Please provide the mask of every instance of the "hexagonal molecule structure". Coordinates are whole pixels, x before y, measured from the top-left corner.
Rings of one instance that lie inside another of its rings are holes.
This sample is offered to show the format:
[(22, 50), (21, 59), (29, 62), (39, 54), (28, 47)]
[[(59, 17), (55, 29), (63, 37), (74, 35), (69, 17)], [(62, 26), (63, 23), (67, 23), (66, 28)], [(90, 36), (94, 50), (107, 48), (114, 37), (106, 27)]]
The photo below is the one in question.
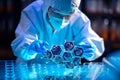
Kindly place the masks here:
[(61, 51), (62, 51), (61, 47), (57, 45), (53, 45), (52, 49), (51, 50), (52, 54), (55, 55), (60, 55)]
[(76, 45), (75, 47), (73, 42), (68, 42), (66, 41), (63, 46), (57, 45), (53, 45), (50, 51), (47, 51), (47, 56), (45, 56), (54, 62), (58, 64), (63, 64), (67, 67), (65, 68), (73, 68), (75, 66), (79, 66), (81, 63), (81, 57), (83, 53), (83, 49), (77, 46)]
[(65, 42), (64, 47), (66, 51), (69, 51), (73, 49), (74, 47), (74, 46), (73, 42)]
[(78, 47), (75, 47), (74, 50), (73, 54), (75, 55), (73, 56), (78, 56), (78, 57), (82, 56), (83, 52), (83, 49)]
[(69, 52), (64, 52), (63, 56), (63, 60), (66, 62), (71, 62), (72, 60), (72, 54)]
[(74, 66), (79, 66), (81, 63), (81, 58), (75, 57), (73, 61)]
[(62, 64), (63, 63), (63, 59), (61, 55), (56, 55), (53, 60), (54, 60), (55, 63)]

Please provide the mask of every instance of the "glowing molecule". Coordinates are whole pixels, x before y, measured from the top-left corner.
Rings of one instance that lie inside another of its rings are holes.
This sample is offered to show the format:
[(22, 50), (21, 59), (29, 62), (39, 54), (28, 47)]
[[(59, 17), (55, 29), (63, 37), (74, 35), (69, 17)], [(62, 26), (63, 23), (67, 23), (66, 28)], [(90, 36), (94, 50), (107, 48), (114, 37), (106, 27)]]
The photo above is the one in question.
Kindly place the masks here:
[(74, 66), (77, 66), (81, 64), (81, 58), (74, 58), (73, 62)]
[(78, 47), (75, 47), (74, 50), (74, 55), (77, 56), (82, 56), (83, 52), (83, 49)]
[(64, 61), (72, 61), (72, 56), (70, 52), (64, 52), (63, 57)]
[(62, 50), (60, 46), (54, 45), (51, 50), (52, 54), (55, 55), (60, 55), (60, 54)]
[(63, 62), (63, 58), (59, 55), (55, 56), (54, 60), (56, 63), (61, 64)]
[(48, 51), (47, 52), (45, 56), (45, 58), (52, 60), (53, 62), (59, 65), (59, 64), (63, 64), (67, 67), (65, 68), (73, 68), (75, 66), (79, 66), (81, 63), (81, 57), (83, 53), (83, 49), (77, 46), (75, 46), (73, 42), (66, 42), (62, 45), (53, 45), (51, 49)]
[(74, 46), (73, 42), (65, 42), (64, 47), (66, 51), (71, 50), (75, 47)]

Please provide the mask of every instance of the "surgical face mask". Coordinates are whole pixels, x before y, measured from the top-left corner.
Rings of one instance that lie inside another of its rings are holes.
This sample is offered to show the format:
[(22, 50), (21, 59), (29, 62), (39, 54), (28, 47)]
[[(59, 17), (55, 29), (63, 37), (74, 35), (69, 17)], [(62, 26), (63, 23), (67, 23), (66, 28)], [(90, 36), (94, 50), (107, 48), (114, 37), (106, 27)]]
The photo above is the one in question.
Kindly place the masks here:
[(58, 29), (62, 28), (68, 24), (69, 24), (69, 20), (67, 20), (59, 18), (52, 16), (50, 16), (49, 19), (49, 21), (51, 25), (55, 30), (60, 30)]
[(59, 18), (53, 16), (49, 16), (49, 21), (51, 25), (55, 30), (59, 30), (61, 28), (63, 20)]

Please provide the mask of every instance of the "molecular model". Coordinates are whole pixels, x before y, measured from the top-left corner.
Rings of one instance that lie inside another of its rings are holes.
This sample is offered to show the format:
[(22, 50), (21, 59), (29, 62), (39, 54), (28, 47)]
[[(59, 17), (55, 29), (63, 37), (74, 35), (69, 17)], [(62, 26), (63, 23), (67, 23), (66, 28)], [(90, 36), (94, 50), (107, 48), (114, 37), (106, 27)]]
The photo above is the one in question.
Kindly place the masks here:
[(73, 45), (75, 44), (72, 42), (65, 42), (63, 46), (57, 45), (53, 45), (51, 49), (52, 50), (48, 50), (45, 57), (51, 60), (57, 64), (65, 64), (67, 68), (74, 68), (74, 66), (77, 66), (81, 64), (81, 57), (83, 53), (83, 49), (79, 47)]

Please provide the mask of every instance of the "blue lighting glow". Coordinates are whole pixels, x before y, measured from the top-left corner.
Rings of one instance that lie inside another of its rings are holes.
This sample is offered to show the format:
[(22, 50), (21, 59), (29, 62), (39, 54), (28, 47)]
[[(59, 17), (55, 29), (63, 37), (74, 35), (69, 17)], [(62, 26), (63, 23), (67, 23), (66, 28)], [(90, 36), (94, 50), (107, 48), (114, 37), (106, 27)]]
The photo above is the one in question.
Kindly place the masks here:
[(15, 60), (7, 60), (9, 61), (5, 60), (7, 61), (0, 61), (0, 80), (59, 80), (57, 79), (62, 80), (119, 80), (119, 76), (117, 75), (119, 75), (114, 68), (111, 68), (110, 64), (109, 66), (104, 62), (95, 62), (85, 63), (82, 65), (76, 66), (72, 68), (66, 68), (66, 65), (62, 64), (58, 64), (54, 65), (46, 64), (30, 63), (21, 63), (17, 64), (13, 61)]

